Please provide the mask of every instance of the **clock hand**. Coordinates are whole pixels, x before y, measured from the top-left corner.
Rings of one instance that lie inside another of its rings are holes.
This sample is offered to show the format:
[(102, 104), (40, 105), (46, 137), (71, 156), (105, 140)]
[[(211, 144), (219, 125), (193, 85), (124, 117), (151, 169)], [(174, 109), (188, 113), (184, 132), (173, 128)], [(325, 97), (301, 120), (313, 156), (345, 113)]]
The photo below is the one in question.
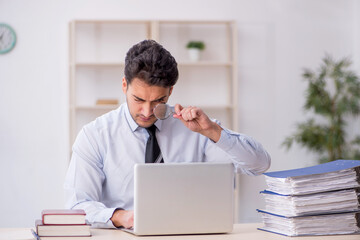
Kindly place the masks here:
[(2, 40), (4, 33), (2, 33), (0, 37), (0, 41), (2, 41)]

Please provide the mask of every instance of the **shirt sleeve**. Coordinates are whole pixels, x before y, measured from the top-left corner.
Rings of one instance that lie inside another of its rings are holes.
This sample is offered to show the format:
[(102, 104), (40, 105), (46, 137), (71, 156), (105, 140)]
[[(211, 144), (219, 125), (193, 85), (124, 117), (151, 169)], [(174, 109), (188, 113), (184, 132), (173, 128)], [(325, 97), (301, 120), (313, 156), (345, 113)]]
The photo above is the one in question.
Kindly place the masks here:
[(86, 130), (84, 128), (79, 134), (74, 144), (72, 157), (65, 180), (64, 186), (66, 201), (66, 208), (75, 209), (84, 209), (86, 213), (86, 219), (91, 223), (93, 227), (104, 228), (115, 228), (115, 227), (110, 219), (117, 208), (107, 208), (100, 200), (102, 192), (102, 185), (105, 178), (101, 156), (95, 142), (86, 134)]
[(270, 156), (260, 143), (248, 136), (243, 134), (237, 133), (227, 129), (223, 129), (221, 132), (221, 136), (218, 142), (214, 143), (214, 145), (221, 149), (230, 159), (233, 163), (236, 169), (236, 173), (243, 173), (249, 175), (259, 175), (267, 170), (270, 166), (271, 160)]

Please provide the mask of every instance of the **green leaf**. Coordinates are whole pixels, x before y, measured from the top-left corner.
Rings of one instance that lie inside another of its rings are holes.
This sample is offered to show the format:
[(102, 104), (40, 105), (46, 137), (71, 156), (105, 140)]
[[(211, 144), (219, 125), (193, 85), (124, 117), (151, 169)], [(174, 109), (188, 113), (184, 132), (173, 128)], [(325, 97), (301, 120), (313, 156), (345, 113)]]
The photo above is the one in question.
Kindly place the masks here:
[(189, 41), (186, 46), (188, 48), (195, 48), (200, 50), (204, 50), (205, 48), (205, 43), (201, 41)]

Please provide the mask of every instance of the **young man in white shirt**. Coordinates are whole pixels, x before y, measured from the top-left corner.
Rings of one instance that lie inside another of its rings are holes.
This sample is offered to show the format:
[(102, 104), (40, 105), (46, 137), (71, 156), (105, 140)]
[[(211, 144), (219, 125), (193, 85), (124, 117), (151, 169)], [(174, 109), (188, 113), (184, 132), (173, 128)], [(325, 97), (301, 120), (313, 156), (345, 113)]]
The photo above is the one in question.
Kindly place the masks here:
[(120, 227), (131, 228), (133, 224), (133, 170), (135, 163), (145, 163), (146, 147), (150, 134), (147, 129), (151, 127), (155, 133), (158, 147), (160, 152), (158, 160), (165, 163), (172, 162), (196, 162), (231, 161), (234, 165), (237, 172), (253, 175), (261, 174), (270, 167), (270, 157), (260, 144), (250, 137), (221, 127), (219, 122), (211, 120), (200, 108), (190, 106), (186, 108), (176, 103), (174, 115), (164, 120), (157, 120), (152, 111), (157, 104), (167, 102), (172, 92), (178, 77), (177, 63), (170, 53), (154, 40), (145, 40), (131, 47), (126, 56), (125, 63), (125, 76), (122, 83), (122, 87), (127, 101), (117, 109), (102, 116), (82, 128), (74, 144), (72, 157), (65, 182), (65, 186), (68, 208), (80, 208), (85, 210), (87, 214), (87, 219), (94, 227)]

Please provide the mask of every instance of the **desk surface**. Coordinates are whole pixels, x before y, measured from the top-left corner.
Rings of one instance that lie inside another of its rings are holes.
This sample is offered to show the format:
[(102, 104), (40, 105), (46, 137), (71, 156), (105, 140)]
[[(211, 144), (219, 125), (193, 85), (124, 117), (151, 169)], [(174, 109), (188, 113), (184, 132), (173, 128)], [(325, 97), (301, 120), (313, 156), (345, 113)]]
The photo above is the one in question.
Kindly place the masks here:
[[(235, 224), (233, 232), (228, 234), (218, 234), (196, 235), (161, 236), (157, 236), (137, 237), (129, 233), (114, 229), (91, 229), (93, 237), (84, 237), (66, 238), (66, 240), (115, 240), (131, 240), (135, 239), (152, 240), (222, 240), (246, 240), (250, 239), (255, 240), (280, 240), (284, 239), (315, 240), (360, 240), (360, 235), (349, 235), (327, 236), (298, 237), (296, 238), (282, 236), (280, 235), (257, 230), (257, 228), (262, 226), (262, 224)], [(27, 240), (34, 239), (30, 231), (30, 228), (4, 228), (0, 230), (0, 240)], [(53, 239), (65, 239), (63, 238), (50, 238)]]

